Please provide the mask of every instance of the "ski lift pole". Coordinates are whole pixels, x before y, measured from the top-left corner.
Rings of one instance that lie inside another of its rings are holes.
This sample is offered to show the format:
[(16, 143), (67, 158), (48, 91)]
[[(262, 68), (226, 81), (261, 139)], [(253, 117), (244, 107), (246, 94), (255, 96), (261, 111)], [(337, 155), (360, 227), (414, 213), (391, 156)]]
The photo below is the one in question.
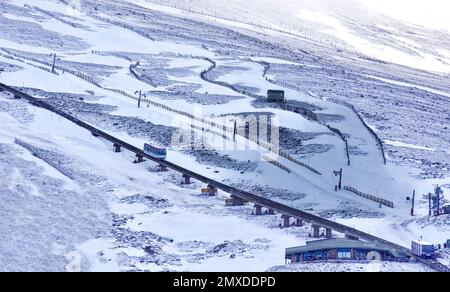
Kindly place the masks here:
[(236, 142), (237, 128), (237, 120), (234, 120), (234, 125), (233, 138), (234, 142)]
[(136, 96), (139, 92), (138, 101), (138, 108), (142, 107), (141, 106), (141, 101), (142, 97), (146, 98), (146, 95), (144, 94), (142, 94), (142, 90), (138, 90), (140, 91), (136, 91), (135, 94)]
[(415, 202), (415, 189), (413, 192), (412, 200), (411, 215), (412, 216), (414, 216)]
[(440, 196), (443, 195), (443, 191), (442, 190), (439, 186), (440, 185), (436, 185), (435, 192), (436, 202), (435, 211), (435, 215), (438, 216), (440, 215), (441, 201), (442, 197)]
[(332, 172), (336, 175), (334, 176), (339, 176), (339, 182), (337, 188), (340, 190), (342, 190), (342, 182), (343, 170), (342, 168), (338, 171), (336, 171)]
[(51, 53), (50, 56), (53, 56), (53, 60), (51, 72), (54, 73), (55, 73), (56, 59), (57, 55), (56, 57), (56, 53)]
[(432, 206), (431, 201), (432, 195), (430, 192), (428, 195), (429, 212), (429, 216), (433, 215), (432, 214)]

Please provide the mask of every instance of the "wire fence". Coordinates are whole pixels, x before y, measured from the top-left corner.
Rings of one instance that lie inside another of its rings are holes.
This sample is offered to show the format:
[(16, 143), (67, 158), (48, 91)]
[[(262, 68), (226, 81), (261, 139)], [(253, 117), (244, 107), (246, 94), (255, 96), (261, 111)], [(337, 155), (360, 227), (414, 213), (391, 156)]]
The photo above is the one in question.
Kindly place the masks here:
[(331, 101), (335, 103), (340, 104), (346, 106), (352, 110), (356, 115), (362, 123), (364, 126), (371, 134), (374, 137), (381, 152), (382, 158), (385, 165), (387, 164), (387, 159), (385, 154), (384, 145), (382, 140), (374, 130), (367, 124), (362, 116), (356, 109), (353, 105), (347, 102), (336, 99), (328, 99)]
[[(227, 140), (231, 140), (231, 137), (226, 134), (229, 133), (234, 134), (234, 128), (228, 127), (216, 122), (200, 117), (194, 116), (193, 114), (173, 108), (161, 103), (142, 97), (141, 102), (181, 115), (196, 121), (219, 129), (223, 131), (222, 133), (212, 130), (208, 131), (221, 137), (225, 136)], [(318, 171), (305, 163), (301, 162), (284, 151), (282, 151), (271, 143), (261, 140), (257, 137), (241, 135), (237, 134), (248, 140), (255, 143), (264, 149), (281, 156), (300, 166), (301, 166), (317, 174), (322, 174)], [(85, 73), (81, 72), (57, 65), (55, 65), (55, 69), (56, 69), (69, 73), (94, 85), (97, 87), (120, 94), (134, 100), (138, 101), (139, 98), (121, 89), (109, 88), (103, 86), (93, 77)], [(178, 54), (173, 54), (174, 56), (205, 60), (211, 63), (211, 66), (204, 70), (202, 74), (203, 78), (207, 73), (216, 68), (216, 62), (206, 57)], [(51, 67), (54, 64), (43, 60), (11, 52), (5, 49), (1, 49), (9, 54), (22, 59), (25, 59)], [(117, 53), (93, 51), (99, 55), (110, 55), (129, 60), (127, 56)], [(289, 168), (279, 163), (272, 163), (272, 164), (284, 170)], [(138, 62), (130, 65), (130, 71), (133, 71), (139, 65)], [(200, 130), (205, 131), (206, 128), (194, 125), (194, 128)], [(233, 86), (225, 83), (224, 86), (233, 87)], [(147, 80), (142, 81), (147, 83)]]
[(346, 137), (340, 130), (329, 125), (326, 125), (330, 130), (331, 131), (335, 133), (344, 141), (345, 145), (345, 149), (346, 153), (347, 161), (348, 166), (352, 165), (351, 164), (349, 148), (349, 144), (347, 139)]
[(266, 155), (264, 155), (263, 158), (265, 160), (269, 163), (283, 170), (288, 173), (289, 173), (293, 172), (287, 167), (275, 160)]
[(386, 206), (392, 208), (394, 208), (394, 203), (391, 201), (386, 200), (382, 198), (378, 197), (368, 194), (362, 192), (357, 190), (358, 189), (348, 186), (344, 186), (344, 190), (346, 190), (355, 194), (361, 197), (368, 199)]

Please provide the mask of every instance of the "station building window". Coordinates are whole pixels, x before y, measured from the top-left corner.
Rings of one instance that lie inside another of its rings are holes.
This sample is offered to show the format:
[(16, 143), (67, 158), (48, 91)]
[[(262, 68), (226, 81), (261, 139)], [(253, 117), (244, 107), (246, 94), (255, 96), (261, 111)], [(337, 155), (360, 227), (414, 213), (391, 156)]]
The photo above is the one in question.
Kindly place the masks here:
[(342, 249), (344, 250), (338, 250), (338, 258), (341, 259), (350, 259), (352, 258), (352, 254), (350, 249), (344, 249), (346, 250)]

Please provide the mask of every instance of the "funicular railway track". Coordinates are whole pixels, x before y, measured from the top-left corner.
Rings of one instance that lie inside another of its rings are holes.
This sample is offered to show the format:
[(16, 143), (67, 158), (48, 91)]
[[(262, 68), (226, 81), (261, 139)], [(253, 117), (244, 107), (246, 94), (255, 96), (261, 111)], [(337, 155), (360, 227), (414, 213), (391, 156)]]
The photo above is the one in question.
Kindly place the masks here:
[(410, 249), (358, 230), (330, 220), (322, 218), (316, 215), (302, 211), (280, 203), (251, 193), (223, 183), (212, 179), (166, 160), (157, 159), (147, 154), (141, 149), (134, 146), (103, 131), (71, 115), (60, 110), (40, 99), (31, 96), (7, 85), (0, 83), (0, 91), (6, 91), (14, 95), (15, 98), (22, 98), (28, 101), (33, 105), (50, 111), (67, 119), (77, 125), (89, 131), (95, 136), (104, 139), (129, 151), (139, 156), (155, 162), (167, 168), (177, 172), (185, 176), (192, 178), (228, 193), (246, 202), (250, 202), (279, 213), (283, 215), (302, 220), (321, 227), (330, 229), (348, 236), (364, 240), (370, 242), (382, 244), (394, 250), (399, 251), (439, 272), (450, 272), (449, 268), (441, 264), (435, 260), (425, 260), (413, 254)]

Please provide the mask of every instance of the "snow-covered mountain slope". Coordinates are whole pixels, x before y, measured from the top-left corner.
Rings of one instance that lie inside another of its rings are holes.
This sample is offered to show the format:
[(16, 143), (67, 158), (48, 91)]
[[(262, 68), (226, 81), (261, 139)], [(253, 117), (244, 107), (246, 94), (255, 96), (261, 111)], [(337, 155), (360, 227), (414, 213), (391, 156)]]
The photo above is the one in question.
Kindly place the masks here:
[[(450, 6), (444, 1), (436, 1), (432, 4), (407, 1), (397, 1), (393, 3), (389, 1), (355, 0), (334, 1), (328, 0), (289, 0), (275, 3), (271, 0), (256, 0), (246, 1), (234, 0), (225, 2), (209, 0), (198, 0), (194, 1), (180, 0), (170, 0), (162, 2), (157, 0), (128, 0), (130, 2), (157, 10), (160, 5), (176, 8), (170, 12), (182, 13), (183, 16), (190, 14), (207, 14), (216, 22), (243, 28), (255, 28), (255, 25), (296, 35), (304, 36), (325, 44), (356, 51), (379, 60), (425, 70), (449, 74), (450, 70), (450, 62), (448, 49), (450, 42), (448, 18), (444, 14)], [(160, 11), (167, 11), (165, 7), (160, 7)], [(224, 22), (221, 18), (229, 20)]]
[[(66, 1), (40, 0), (13, 0), (0, 3), (0, 82), (19, 88), (138, 147), (148, 143), (168, 148), (168, 160), (204, 175), (286, 204), (348, 225), (406, 246), (420, 236), (438, 244), (447, 239), (449, 225), (445, 220), (437, 222), (427, 216), (427, 203), (423, 196), (437, 183), (444, 185), (447, 199), (450, 167), (449, 119), (448, 115), (450, 88), (445, 76), (378, 61), (356, 53), (334, 37), (321, 42), (265, 29), (179, 11), (165, 6), (125, 1), (81, 1), (81, 12), (68, 7)], [(179, 186), (181, 179), (173, 174), (153, 173), (154, 165), (129, 165), (133, 158), (109, 153), (111, 147), (59, 118), (25, 104), (2, 97), (2, 124), (0, 128), (8, 157), (17, 161), (11, 171), (5, 171), (0, 180), (21, 204), (29, 204), (32, 194), (41, 194), (39, 204), (55, 204), (55, 214), (37, 213), (39, 226), (48, 226), (68, 208), (84, 219), (82, 223), (69, 221), (53, 230), (33, 228), (33, 238), (44, 238), (45, 244), (31, 247), (43, 255), (30, 269), (43, 270), (46, 255), (56, 254), (51, 269), (60, 270), (66, 252), (79, 249), (85, 257), (84, 269), (142, 270), (263, 270), (283, 263), (285, 247), (304, 243), (309, 233), (308, 227), (278, 230), (279, 216), (252, 217), (250, 208), (224, 208), (224, 194), (217, 198), (200, 198), (200, 183), (187, 188)], [(235, 141), (223, 141), (220, 125), (232, 126), (236, 116), (267, 116), (280, 127), (280, 149), (287, 155), (275, 157), (277, 162), (290, 169), (289, 173), (261, 158), (268, 151), (240, 135)], [(344, 184), (393, 202), (396, 208), (380, 208), (378, 204), (345, 191), (335, 192), (337, 178), (332, 172), (341, 168), (344, 172)], [(290, 103), (315, 114), (315, 120), (267, 103), (264, 97), (268, 89), (283, 89)], [(15, 202), (1, 199), (0, 203), (20, 221), (2, 222), (1, 228), (7, 230), (17, 228), (24, 235), (26, 228), (19, 219), (26, 215), (11, 207)], [(16, 269), (27, 269), (30, 253), (13, 249), (17, 239), (13, 236), (3, 259), (19, 258), (22, 264)], [(178, 147), (175, 137), (193, 131), (197, 138), (197, 152)], [(388, 163), (384, 165), (380, 146), (360, 118), (359, 114), (384, 142)], [(88, 224), (93, 221), (89, 229), (58, 237), (69, 224)], [(33, 161), (52, 172), (48, 173), (34, 165), (29, 170), (22, 159), (28, 150), (37, 154)], [(418, 195), (415, 221), (409, 216), (410, 204), (406, 199), (415, 188)], [(147, 97), (138, 109), (135, 91), (143, 90)], [(66, 191), (85, 203), (79, 206), (65, 199)], [(51, 190), (39, 182), (60, 179)], [(317, 31), (316, 24), (308, 27), (320, 38), (330, 34)], [(201, 118), (215, 121), (220, 128), (201, 123)], [(318, 175), (295, 161), (308, 164), (323, 175)], [(56, 52), (56, 73), (51, 72), (53, 57)], [(38, 172), (36, 179), (20, 174)], [(41, 206), (26, 205), (31, 210), (42, 210)], [(348, 142), (349, 164), (343, 137)], [(342, 103), (349, 102), (355, 106), (355, 111)], [(56, 250), (44, 249), (56, 242)], [(342, 138), (330, 129), (339, 129)], [(426, 32), (419, 30), (418, 39)], [(444, 36), (436, 46), (445, 42)], [(185, 118), (194, 115), (200, 119)]]
[(446, 12), (449, 7), (449, 3), (444, 0), (433, 0), (425, 2), (420, 0), (399, 0), (394, 2), (386, 0), (357, 0), (370, 9), (380, 13), (405, 22), (440, 30), (450, 30), (450, 21), (446, 15)]
[(130, 153), (115, 154), (111, 151), (112, 145), (95, 138), (87, 131), (50, 112), (35, 108), (21, 101), (15, 101), (2, 94), (0, 100), (0, 119), (2, 126), (0, 130), (1, 207), (3, 219), (1, 225), (2, 246), (0, 256), (3, 271), (64, 271), (69, 264), (66, 258), (79, 251), (83, 270), (99, 271), (112, 270), (143, 270), (262, 271), (282, 262), (285, 246), (303, 244), (309, 229), (291, 231), (279, 229), (277, 217), (258, 218), (251, 216), (251, 208), (228, 209), (223, 206), (224, 194), (217, 198), (209, 198), (200, 195), (200, 185), (196, 183), (184, 189), (177, 184), (182, 180), (174, 173), (158, 173), (154, 163), (132, 164), (133, 158)]

